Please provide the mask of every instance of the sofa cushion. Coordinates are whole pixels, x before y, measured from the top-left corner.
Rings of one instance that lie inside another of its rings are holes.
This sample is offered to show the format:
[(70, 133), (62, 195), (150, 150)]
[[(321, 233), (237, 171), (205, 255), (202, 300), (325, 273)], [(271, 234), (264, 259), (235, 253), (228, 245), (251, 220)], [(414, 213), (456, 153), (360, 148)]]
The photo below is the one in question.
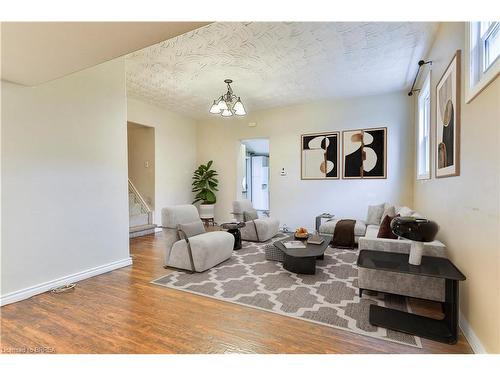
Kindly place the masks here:
[(189, 238), (206, 232), (205, 228), (201, 220), (197, 220), (189, 223), (180, 224), (178, 225), (178, 229), (180, 230)]
[(254, 220), (258, 219), (258, 214), (256, 210), (252, 208), (253, 209), (246, 209), (243, 213), (243, 217), (245, 222)]
[(369, 224), (371, 225), (367, 225), (366, 230), (365, 236), (363, 237), (373, 238), (377, 238), (378, 233), (379, 229), (379, 225), (375, 225)]
[[(252, 222), (246, 224), (246, 226), (240, 229), (242, 239), (248, 241), (258, 241), (263, 242), (268, 240), (275, 236), (279, 231), (279, 220), (271, 218), (258, 218)], [(256, 229), (258, 233), (257, 237)]]
[(387, 238), (396, 239), (399, 237), (392, 232), (390, 224), (394, 217), (398, 217), (399, 215), (396, 216), (392, 216), (386, 215), (382, 221), (378, 231), (377, 238)]
[(411, 216), (414, 212), (413, 210), (408, 207), (404, 206), (396, 206), (395, 209), (395, 213), (396, 215), (400, 215), (402, 217), (406, 217)]
[(366, 223), (368, 226), (369, 224), (378, 225), (380, 224), (382, 215), (384, 211), (385, 204), (383, 203), (379, 205), (368, 206), (368, 209)]
[[(333, 219), (328, 221), (327, 221), (320, 226), (319, 231), (321, 233), (329, 234), (333, 235), (334, 233), (335, 228), (336, 224), (340, 219)], [(366, 225), (364, 221), (360, 220), (356, 220), (356, 222), (354, 228), (354, 234), (356, 237), (360, 237), (365, 235), (366, 229)]]
[(381, 219), (380, 223), (381, 225), (386, 216), (395, 217), (396, 215), (394, 206), (386, 203), (384, 207), (384, 209)]
[(178, 205), (176, 206), (167, 206), (161, 210), (161, 218), (162, 226), (168, 228), (177, 229), (178, 224), (189, 223), (199, 219), (199, 215), (197, 210), (194, 205)]
[[(212, 231), (190, 238), (190, 245), (192, 252), (193, 260), (196, 272), (202, 272), (218, 264), (231, 257), (233, 251), (234, 241), (234, 236), (228, 232), (222, 231)], [(190, 262), (187, 241), (181, 240), (174, 243), (168, 257), (166, 265), (171, 267), (189, 270), (191, 270), (191, 266)]]
[(233, 214), (235, 219), (240, 222), (245, 221), (243, 216), (243, 212), (246, 211), (253, 209), (253, 207), (251, 201), (244, 199), (245, 200), (233, 201)]

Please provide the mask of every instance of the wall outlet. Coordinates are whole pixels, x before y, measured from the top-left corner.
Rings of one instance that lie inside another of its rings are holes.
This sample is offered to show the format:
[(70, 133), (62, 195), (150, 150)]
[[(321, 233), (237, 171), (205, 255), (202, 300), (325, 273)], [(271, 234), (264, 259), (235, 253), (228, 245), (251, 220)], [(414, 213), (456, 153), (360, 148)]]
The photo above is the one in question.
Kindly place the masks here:
[(286, 168), (281, 168), (281, 173), (280, 171), (281, 176), (286, 176), (287, 174), (286, 170), (284, 169)]

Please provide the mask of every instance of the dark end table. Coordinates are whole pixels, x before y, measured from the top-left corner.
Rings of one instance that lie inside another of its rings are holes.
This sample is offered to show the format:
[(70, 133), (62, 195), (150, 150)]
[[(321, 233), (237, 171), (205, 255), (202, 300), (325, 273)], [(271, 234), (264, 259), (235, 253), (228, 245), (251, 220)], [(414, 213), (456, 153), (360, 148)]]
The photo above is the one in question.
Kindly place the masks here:
[(409, 255), (389, 252), (369, 250), (361, 250), (357, 262), (358, 267), (362, 267), (372, 269), (398, 273), (404, 273), (429, 277), (441, 278), (445, 280), (445, 299), (443, 306), (444, 318), (440, 320), (375, 305), (370, 305), (369, 322), (373, 325), (378, 326), (449, 344), (457, 343), (458, 325), (458, 299), (459, 291), (458, 282), (467, 279), (449, 259), (437, 257), (423, 256), (420, 266), (408, 264)]
[(242, 242), (240, 228), (244, 227), (246, 226), (245, 222), (229, 222), (231, 223), (225, 223), (221, 224), (222, 228), (227, 230), (227, 232), (232, 234), (234, 236), (235, 240), (233, 250), (238, 250), (242, 248)]
[(274, 246), (275, 246), (284, 253), (284, 258), (283, 267), (288, 271), (300, 274), (315, 274), (316, 268), (316, 259), (324, 259), (324, 252), (331, 242), (332, 236), (322, 235), (324, 240), (320, 245), (312, 244), (308, 244), (306, 240), (302, 241), (307, 246), (304, 248), (295, 248), (287, 249), (283, 244), (283, 242), (290, 241), (297, 241), (293, 235), (282, 240), (274, 242)]

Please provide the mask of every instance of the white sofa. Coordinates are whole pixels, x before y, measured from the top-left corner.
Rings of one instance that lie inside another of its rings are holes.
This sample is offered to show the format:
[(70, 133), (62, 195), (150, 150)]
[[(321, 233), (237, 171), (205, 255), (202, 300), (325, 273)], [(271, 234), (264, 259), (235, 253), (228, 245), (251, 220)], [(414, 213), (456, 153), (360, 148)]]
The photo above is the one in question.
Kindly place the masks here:
[[(371, 239), (376, 241), (380, 241), (380, 244), (384, 244), (387, 239), (378, 239), (377, 237), (381, 222), (384, 219), (382, 211), (379, 219), (374, 222), (372, 217), (371, 219), (368, 214), (366, 220), (356, 220), (354, 229), (355, 243), (360, 244), (361, 237), (365, 239), (361, 241), (366, 241), (366, 239)], [(334, 235), (336, 223), (343, 218), (334, 217), (320, 225), (319, 230), (320, 234)], [(399, 206), (395, 205), (395, 215), (399, 214), (402, 216), (425, 217), (424, 216), (405, 206)], [(390, 203), (384, 203), (384, 208), (385, 208), (391, 205)], [(400, 240), (388, 240), (391, 241), (402, 241)], [(375, 245), (379, 247), (384, 245)], [(438, 240), (433, 243), (437, 244)], [(397, 249), (397, 246), (393, 247)]]
[[(383, 217), (381, 217), (379, 224), (371, 224), (366, 225), (366, 230), (364, 235), (359, 237), (358, 242), (359, 249), (367, 249), (385, 251), (400, 253), (408, 253), (411, 241), (401, 238), (397, 239), (377, 238), (378, 234)], [(441, 257), (445, 257), (445, 246), (438, 240), (424, 244), (424, 255), (436, 256)], [(424, 216), (408, 207), (404, 206), (395, 206), (395, 215), (416, 217), (423, 218)], [(388, 202), (383, 205), (386, 207), (390, 205)]]

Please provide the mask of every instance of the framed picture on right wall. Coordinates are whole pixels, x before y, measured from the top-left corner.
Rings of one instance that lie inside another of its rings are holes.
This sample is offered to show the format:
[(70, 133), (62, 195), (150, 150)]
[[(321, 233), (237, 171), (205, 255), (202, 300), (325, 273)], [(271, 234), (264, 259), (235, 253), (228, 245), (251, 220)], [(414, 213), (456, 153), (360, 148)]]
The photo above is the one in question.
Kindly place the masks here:
[(461, 51), (457, 50), (450, 63), (446, 69), (436, 87), (436, 140), (435, 144), (436, 152), (436, 178), (456, 176), (460, 175), (460, 104), (461, 96), (460, 92), (461, 56)]

